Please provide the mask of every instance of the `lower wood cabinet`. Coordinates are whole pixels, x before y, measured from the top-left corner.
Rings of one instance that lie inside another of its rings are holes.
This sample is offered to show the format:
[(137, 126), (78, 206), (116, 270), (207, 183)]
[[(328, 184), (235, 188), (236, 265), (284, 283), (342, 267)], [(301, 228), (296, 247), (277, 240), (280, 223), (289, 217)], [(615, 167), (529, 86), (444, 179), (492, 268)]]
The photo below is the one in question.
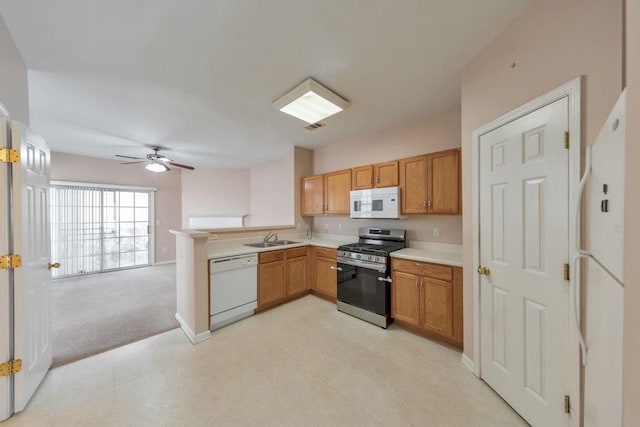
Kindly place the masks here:
[(416, 262), (406, 260), (392, 259), (392, 302), (391, 315), (399, 324), (413, 327), (461, 347), (463, 343), (462, 294), (462, 268), (429, 263)]
[(286, 273), (285, 250), (259, 253), (258, 283), (258, 308), (271, 304), (279, 302), (286, 297)]
[(314, 259), (314, 272), (312, 280), (313, 292), (330, 300), (336, 300), (337, 296), (337, 251), (333, 249), (315, 247), (314, 250), (315, 254)]
[(258, 282), (258, 310), (266, 309), (308, 292), (308, 288), (307, 247), (286, 249), (259, 253)]
[(308, 292), (308, 285), (307, 281), (308, 273), (308, 266), (307, 247), (302, 248), (287, 249), (286, 276), (286, 294), (288, 297), (302, 294)]

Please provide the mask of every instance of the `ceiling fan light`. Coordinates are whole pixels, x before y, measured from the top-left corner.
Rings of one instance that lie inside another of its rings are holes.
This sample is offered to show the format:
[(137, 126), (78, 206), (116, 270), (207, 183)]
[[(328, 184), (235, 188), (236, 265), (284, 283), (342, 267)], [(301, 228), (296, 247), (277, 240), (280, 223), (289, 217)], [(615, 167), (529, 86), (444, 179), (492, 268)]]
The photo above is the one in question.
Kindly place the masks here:
[(157, 162), (153, 162), (146, 165), (145, 168), (146, 169), (153, 172), (164, 172), (169, 170), (169, 168), (165, 165), (161, 163)]
[(273, 103), (273, 106), (280, 111), (293, 116), (310, 124), (316, 123), (345, 109), (350, 105), (349, 102), (311, 78), (309, 78), (281, 97)]

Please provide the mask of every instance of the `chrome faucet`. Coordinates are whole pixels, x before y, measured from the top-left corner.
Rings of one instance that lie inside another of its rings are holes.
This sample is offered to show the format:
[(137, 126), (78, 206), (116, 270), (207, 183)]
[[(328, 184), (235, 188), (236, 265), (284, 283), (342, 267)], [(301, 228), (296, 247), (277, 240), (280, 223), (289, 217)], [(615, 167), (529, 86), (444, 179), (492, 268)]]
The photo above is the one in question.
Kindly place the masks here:
[(263, 239), (264, 243), (267, 243), (272, 240), (278, 240), (278, 238), (277, 234), (272, 232), (268, 232)]

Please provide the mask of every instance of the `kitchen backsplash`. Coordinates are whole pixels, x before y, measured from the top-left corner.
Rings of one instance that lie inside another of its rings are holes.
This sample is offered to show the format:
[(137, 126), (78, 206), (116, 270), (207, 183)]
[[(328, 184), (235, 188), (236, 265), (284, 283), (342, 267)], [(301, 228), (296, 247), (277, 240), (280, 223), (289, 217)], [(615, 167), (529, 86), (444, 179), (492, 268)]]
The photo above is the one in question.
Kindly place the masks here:
[[(357, 235), (359, 227), (366, 227), (399, 228), (407, 230), (407, 238), (409, 241), (413, 240), (433, 242), (462, 244), (462, 216), (446, 215), (425, 215), (396, 220), (382, 220), (354, 219), (344, 216), (316, 216), (313, 220), (313, 229), (314, 233), (323, 233), (347, 235)], [(439, 236), (434, 236), (434, 227), (439, 229)]]

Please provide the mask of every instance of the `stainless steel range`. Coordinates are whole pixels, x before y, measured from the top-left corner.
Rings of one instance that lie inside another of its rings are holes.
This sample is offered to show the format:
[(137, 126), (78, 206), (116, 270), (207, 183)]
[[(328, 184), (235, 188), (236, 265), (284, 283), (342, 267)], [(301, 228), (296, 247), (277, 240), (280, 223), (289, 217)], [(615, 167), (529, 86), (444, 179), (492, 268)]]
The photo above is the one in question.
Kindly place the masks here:
[(399, 229), (359, 228), (359, 242), (338, 247), (337, 268), (338, 272), (337, 295), (337, 306), (338, 310), (379, 326), (385, 329), (392, 321), (390, 314), (391, 277), (390, 260), (389, 253), (406, 247), (406, 231)]

